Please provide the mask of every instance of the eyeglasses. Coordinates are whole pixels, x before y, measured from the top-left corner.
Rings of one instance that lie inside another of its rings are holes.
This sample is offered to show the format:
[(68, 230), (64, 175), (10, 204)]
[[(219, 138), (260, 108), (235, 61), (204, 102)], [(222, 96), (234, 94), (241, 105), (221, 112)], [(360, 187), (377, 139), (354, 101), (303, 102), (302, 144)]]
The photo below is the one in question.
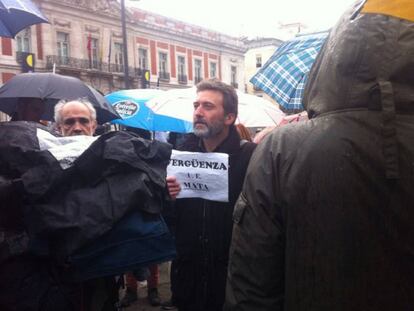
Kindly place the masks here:
[(79, 123), (82, 125), (90, 125), (88, 124), (92, 121), (90, 119), (82, 117), (78, 117), (80, 118), (69, 118), (64, 120), (63, 124), (65, 127), (69, 127), (74, 125), (74, 124), (78, 122)]

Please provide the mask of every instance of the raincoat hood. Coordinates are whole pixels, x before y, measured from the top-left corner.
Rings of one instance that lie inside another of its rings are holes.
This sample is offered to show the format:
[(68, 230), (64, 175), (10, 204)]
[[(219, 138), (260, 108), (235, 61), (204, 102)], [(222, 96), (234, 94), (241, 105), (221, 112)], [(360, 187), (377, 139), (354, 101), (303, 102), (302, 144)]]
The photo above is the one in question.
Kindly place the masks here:
[[(341, 18), (330, 34), (315, 62), (309, 76), (309, 80), (304, 93), (304, 104), (311, 118), (326, 112), (358, 108), (373, 110), (384, 110), (384, 102), (389, 101), (397, 113), (414, 112), (414, 93), (412, 89), (412, 81), (414, 69), (414, 14), (405, 13), (413, 6), (405, 0), (390, 4), (375, 0), (370, 1), (357, 1)], [(404, 8), (401, 12), (400, 4)]]

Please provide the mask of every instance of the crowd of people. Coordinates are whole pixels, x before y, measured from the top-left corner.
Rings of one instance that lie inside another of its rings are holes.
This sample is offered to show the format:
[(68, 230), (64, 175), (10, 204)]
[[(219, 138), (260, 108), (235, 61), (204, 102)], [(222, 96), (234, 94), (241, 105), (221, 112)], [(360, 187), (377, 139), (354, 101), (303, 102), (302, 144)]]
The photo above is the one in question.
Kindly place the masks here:
[[(180, 138), (170, 135), (175, 149), (199, 154), (220, 153), (228, 155), (228, 201), (218, 201), (197, 197), (181, 197), (182, 187), (177, 177), (163, 172), (166, 197), (162, 202), (162, 213), (174, 238), (176, 254), (171, 263), (171, 300), (162, 303), (158, 293), (158, 262), (125, 268), (126, 292), (124, 299), (118, 300), (118, 286), (115, 276), (110, 273), (83, 281), (67, 281), (70, 270), (64, 265), (55, 270), (54, 259), (44, 259), (48, 255), (31, 254), (31, 232), (26, 232), (25, 222), (19, 220), (24, 210), (24, 182), (0, 178), (0, 199), (10, 205), (2, 209), (15, 223), (0, 220), (0, 310), (111, 310), (127, 306), (137, 300), (137, 281), (147, 280), (150, 304), (183, 311), (267, 310), (410, 310), (414, 308), (413, 212), (414, 198), (414, 87), (411, 70), (414, 66), (414, 9), (402, 16), (400, 11), (378, 12), (358, 1), (341, 19), (331, 32), (310, 73), (304, 96), (304, 104), (309, 116), (309, 120), (263, 132), (254, 143), (249, 130), (236, 122), (238, 111), (238, 98), (234, 88), (216, 79), (204, 80), (198, 84), (193, 113), (193, 133)], [(94, 135), (97, 125), (95, 108), (85, 98), (71, 101), (61, 100), (54, 108), (54, 131), (63, 137)], [(40, 99), (21, 99), (10, 122), (39, 122), (45, 107)], [(27, 287), (27, 280), (34, 281), (40, 261), (46, 272), (37, 277), (51, 279), (42, 295), (25, 302), (36, 284)], [(151, 197), (151, 186), (144, 196), (132, 205), (138, 206)], [(135, 138), (140, 134), (125, 131)], [(114, 221), (109, 227), (109, 231), (116, 225)]]
[[(177, 307), (181, 310), (194, 310), (208, 308), (218, 309), (223, 305), (227, 263), (227, 256), (231, 235), (231, 227), (233, 206), (239, 194), (250, 157), (255, 147), (253, 143), (241, 139), (234, 124), (237, 116), (237, 94), (232, 87), (216, 80), (199, 83), (194, 113), (194, 134), (187, 135), (177, 149), (198, 152), (224, 152), (230, 155), (229, 191), (230, 195), (229, 202), (215, 202), (202, 199), (180, 199), (168, 203), (167, 208), (173, 216), (173, 221), (169, 223), (176, 240), (177, 256), (173, 261), (171, 272), (172, 298), (164, 304), (165, 309)], [(126, 291), (125, 297), (117, 303), (117, 285), (114, 277), (101, 277), (85, 281), (71, 287), (69, 292), (64, 294), (72, 302), (68, 305), (85, 310), (108, 310), (112, 308), (128, 306), (137, 299), (137, 281), (147, 280), (148, 298), (152, 305), (161, 305), (157, 289), (158, 277), (158, 267), (156, 263), (149, 266), (150, 274), (146, 268), (125, 271)], [(80, 98), (72, 101), (61, 100), (54, 107), (54, 123), (51, 132), (64, 137), (83, 135), (93, 136), (97, 127), (96, 110), (88, 100)], [(46, 106), (41, 100), (26, 98), (19, 101), (11, 122), (39, 122)], [(9, 296), (0, 299), (2, 310), (13, 310), (13, 302), (25, 296), (24, 289), (16, 290), (18, 284), (14, 285), (10, 278), (4, 277), (10, 267), (10, 262), (17, 262), (16, 255), (9, 256), (0, 270), (2, 281), (8, 281), (8, 290), (2, 291)], [(168, 176), (166, 180), (171, 198), (175, 199), (181, 187), (174, 176)], [(3, 233), (4, 243), (10, 241), (12, 233), (6, 229)], [(14, 189), (5, 187), (2, 183), (2, 192), (5, 197)], [(16, 284), (21, 281), (20, 275), (15, 275), (14, 280)], [(133, 131), (148, 139), (147, 133)], [(27, 256), (25, 249), (19, 256)], [(45, 297), (38, 297), (46, 300), (51, 298)], [(220, 223), (212, 220), (221, 219)], [(245, 129), (244, 135), (249, 132)]]

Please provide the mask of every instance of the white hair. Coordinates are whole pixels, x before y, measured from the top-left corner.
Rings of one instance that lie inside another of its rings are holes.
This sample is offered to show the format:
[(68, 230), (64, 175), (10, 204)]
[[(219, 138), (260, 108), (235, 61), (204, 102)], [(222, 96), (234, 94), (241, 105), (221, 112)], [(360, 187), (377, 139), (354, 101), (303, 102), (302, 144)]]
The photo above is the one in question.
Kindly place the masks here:
[(91, 117), (93, 121), (96, 121), (96, 110), (87, 98), (79, 98), (75, 100), (67, 100), (63, 99), (61, 100), (55, 105), (54, 110), (54, 117), (55, 121), (58, 125), (62, 123), (62, 119), (61, 112), (64, 106), (69, 103), (74, 102), (78, 102), (85, 105), (88, 109), (90, 111)]

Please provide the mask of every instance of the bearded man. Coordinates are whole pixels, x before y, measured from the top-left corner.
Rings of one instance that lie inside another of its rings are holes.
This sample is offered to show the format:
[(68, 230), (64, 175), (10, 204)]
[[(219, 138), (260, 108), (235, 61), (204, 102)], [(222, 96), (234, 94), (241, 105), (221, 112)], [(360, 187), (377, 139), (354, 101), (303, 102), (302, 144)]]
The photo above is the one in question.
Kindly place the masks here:
[[(240, 193), (246, 170), (255, 144), (246, 142), (242, 143), (234, 124), (237, 117), (238, 107), (238, 99), (234, 88), (217, 80), (205, 80), (197, 85), (197, 97), (194, 103), (194, 110), (193, 117), (194, 131), (178, 149), (183, 151), (200, 152), (217, 152), (229, 154), (229, 202), (220, 202), (197, 198), (177, 199), (175, 203), (176, 217), (175, 229), (177, 253), (177, 257), (173, 264), (172, 271), (172, 283), (173, 301), (180, 311), (209, 311), (222, 310), (224, 299), (229, 247), (231, 238), (233, 207)], [(174, 176), (168, 176), (167, 181), (171, 197), (175, 198), (180, 191), (180, 187)]]

